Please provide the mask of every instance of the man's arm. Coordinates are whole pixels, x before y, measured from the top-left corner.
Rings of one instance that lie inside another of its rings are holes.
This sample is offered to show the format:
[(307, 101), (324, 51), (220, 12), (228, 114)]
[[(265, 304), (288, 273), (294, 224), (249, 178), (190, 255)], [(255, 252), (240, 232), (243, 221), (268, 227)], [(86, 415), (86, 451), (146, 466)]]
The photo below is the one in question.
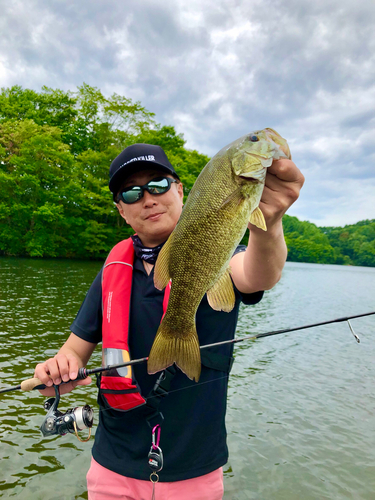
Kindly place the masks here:
[(287, 257), (287, 250), (284, 238), (282, 224), (282, 217), (290, 206), (297, 200), (304, 181), (304, 176), (292, 161), (287, 159), (282, 159), (274, 161), (267, 171), (265, 186), (259, 207), (262, 211), (267, 225), (267, 232), (249, 224), (250, 233), (248, 246), (245, 252), (241, 252), (235, 255), (231, 260), (232, 279), (237, 289), (243, 293), (250, 293), (258, 291), (271, 289), (279, 280)]
[[(55, 356), (36, 366), (34, 376), (38, 378), (41, 382), (50, 387), (54, 384), (59, 385), (61, 381), (74, 380), (78, 374), (78, 369), (86, 365), (94, 350), (97, 344), (91, 343), (84, 340), (72, 333)], [(87, 385), (91, 383), (91, 377), (86, 378), (86, 379), (61, 385), (60, 392), (62, 394), (69, 392), (78, 385)], [(39, 392), (47, 396), (54, 395), (54, 390), (51, 388)]]

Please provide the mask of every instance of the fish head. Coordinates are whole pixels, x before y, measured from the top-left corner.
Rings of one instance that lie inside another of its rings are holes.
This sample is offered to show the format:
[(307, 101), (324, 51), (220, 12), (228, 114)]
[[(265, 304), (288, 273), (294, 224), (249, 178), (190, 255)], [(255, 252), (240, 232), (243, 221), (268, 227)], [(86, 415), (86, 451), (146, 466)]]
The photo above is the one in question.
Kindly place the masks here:
[(232, 143), (228, 149), (230, 153), (231, 159), (232, 171), (237, 181), (241, 183), (240, 179), (263, 184), (265, 180), (267, 167), (271, 166), (273, 159), (287, 158), (291, 158), (289, 147), (286, 140), (281, 137), (276, 131), (270, 128), (252, 132)]

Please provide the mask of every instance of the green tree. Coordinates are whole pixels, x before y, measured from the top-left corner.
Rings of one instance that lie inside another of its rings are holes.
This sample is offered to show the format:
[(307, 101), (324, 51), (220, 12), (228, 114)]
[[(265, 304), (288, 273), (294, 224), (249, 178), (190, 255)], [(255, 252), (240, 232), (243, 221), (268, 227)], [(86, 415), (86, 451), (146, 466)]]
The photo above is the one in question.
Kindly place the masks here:
[(327, 264), (344, 263), (345, 259), (341, 257), (339, 253), (333, 248), (327, 236), (315, 224), (305, 221), (301, 221), (294, 217), (286, 215), (283, 218), (283, 227), (285, 236), (285, 240), (288, 248), (288, 260), (298, 262), (318, 263)]
[(140, 103), (116, 94), (106, 98), (97, 88), (84, 84), (74, 92), (65, 92), (44, 87), (40, 93), (17, 86), (0, 91), (0, 186), (2, 197), (0, 204), (0, 254), (44, 257), (104, 258), (115, 243), (131, 234), (132, 230), (119, 215), (108, 189), (108, 171), (110, 163), (126, 146), (139, 142), (146, 142), (162, 145), (189, 190), (198, 174), (208, 160), (204, 155), (185, 149), (183, 136), (177, 133), (173, 127), (158, 125), (154, 119), (154, 114), (145, 109)]
[(339, 249), (342, 254), (349, 257), (351, 262), (355, 265), (368, 266), (374, 266), (373, 254), (373, 250), (375, 243), (375, 220), (365, 220), (351, 225), (347, 225), (343, 227), (325, 227), (321, 229), (327, 236), (332, 246)]

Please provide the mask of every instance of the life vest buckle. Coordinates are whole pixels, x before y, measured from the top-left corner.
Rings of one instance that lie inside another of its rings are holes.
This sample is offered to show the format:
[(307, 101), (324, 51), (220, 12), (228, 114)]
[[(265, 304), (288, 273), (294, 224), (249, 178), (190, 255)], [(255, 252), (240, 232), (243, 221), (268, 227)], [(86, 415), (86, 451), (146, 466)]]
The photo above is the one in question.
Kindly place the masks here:
[(177, 372), (177, 369), (174, 364), (162, 372), (156, 381), (156, 382), (152, 391), (153, 394), (159, 396), (163, 397), (167, 396), (170, 389), (171, 383), (174, 377)]

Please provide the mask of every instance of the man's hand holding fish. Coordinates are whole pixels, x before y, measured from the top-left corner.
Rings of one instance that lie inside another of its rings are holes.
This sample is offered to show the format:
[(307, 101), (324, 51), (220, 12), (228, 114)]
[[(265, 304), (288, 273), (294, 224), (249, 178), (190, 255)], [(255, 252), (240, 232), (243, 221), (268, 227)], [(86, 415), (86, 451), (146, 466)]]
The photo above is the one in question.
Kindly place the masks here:
[(286, 260), (287, 250), (284, 238), (282, 223), (282, 217), (291, 205), (298, 199), (300, 191), (304, 183), (304, 176), (292, 160), (285, 158), (273, 161), (271, 166), (267, 170), (265, 185), (259, 205), (266, 221), (267, 232), (250, 223), (248, 224), (250, 235), (247, 250), (234, 256), (231, 261), (232, 277), (238, 289), (248, 293), (260, 290), (270, 290), (279, 280)]

